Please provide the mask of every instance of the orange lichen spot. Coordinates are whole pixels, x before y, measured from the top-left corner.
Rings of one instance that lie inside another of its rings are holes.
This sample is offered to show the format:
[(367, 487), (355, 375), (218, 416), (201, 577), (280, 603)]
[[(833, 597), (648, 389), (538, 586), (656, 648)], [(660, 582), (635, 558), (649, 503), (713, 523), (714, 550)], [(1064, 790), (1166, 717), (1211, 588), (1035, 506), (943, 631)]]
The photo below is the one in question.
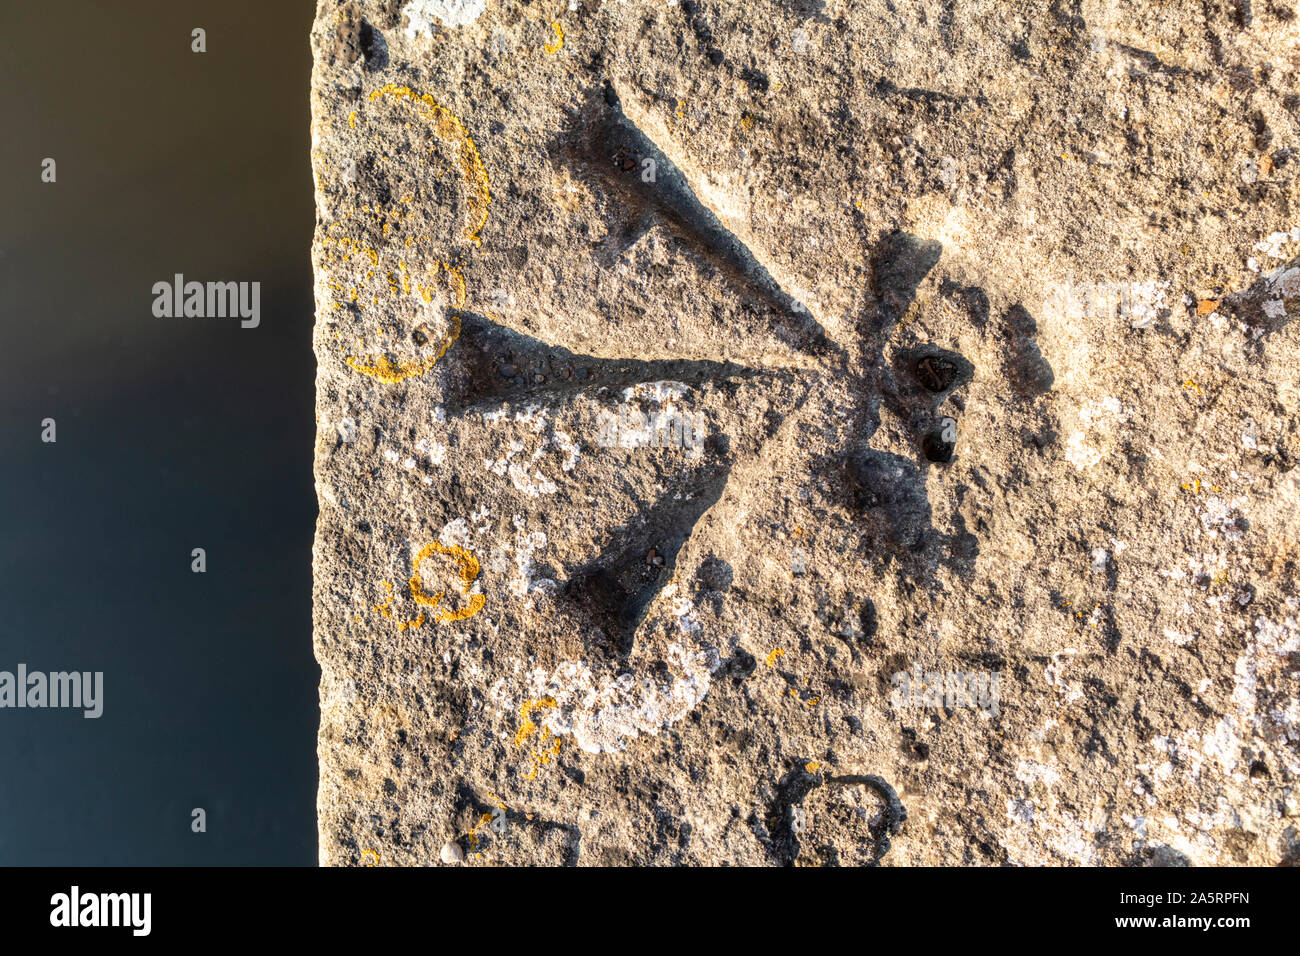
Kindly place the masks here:
[(1202, 487), (1199, 479), (1193, 478), (1188, 481), (1182, 482), (1181, 487), (1182, 489), (1193, 493), (1199, 493)]
[(470, 600), (465, 606), (454, 612), (443, 612), (435, 617), (439, 623), (453, 623), (465, 620), (481, 611), (485, 604), (485, 595), (479, 593), (470, 595)]
[(547, 696), (539, 699), (529, 699), (520, 707), (520, 717), (521, 725), (516, 734), (515, 741), (516, 747), (522, 747), (524, 743), (537, 729), (537, 725), (532, 718), (532, 714), (537, 710), (553, 708), (557, 706), (556, 700), (552, 697)]
[(447, 271), (450, 277), (455, 294), (455, 298), (454, 303), (456, 308), (462, 308), (465, 303), (467, 295), (466, 290), (466, 284), (463, 275), (458, 267), (451, 266), (444, 263), (443, 266)]
[(1190, 390), (1195, 392), (1199, 395), (1203, 394), (1201, 389), (1193, 380), (1189, 379), (1183, 383), (1182, 388), (1185, 390)]
[(415, 620), (399, 622), (397, 626), (399, 631), (403, 631), (409, 629), (417, 629), (423, 626), (426, 620), (425, 612), (421, 611)]
[(1206, 315), (1214, 312), (1217, 308), (1220, 300), (1204, 299), (1198, 302), (1197, 307), (1197, 315)]
[[(549, 747), (536, 749), (529, 757), (532, 766), (529, 772), (522, 777), (526, 780), (535, 780), (541, 767), (549, 764), (553, 758), (558, 757), (562, 750), (562, 740), (556, 735)], [(543, 728), (540, 737), (540, 743), (544, 745), (551, 734), (549, 728)], [(526, 719), (526, 727), (521, 727), (520, 731), (522, 735), (528, 724), (532, 724), (531, 719)], [(520, 744), (520, 739), (517, 735), (517, 745)], [(545, 698), (544, 701), (548, 701), (552, 698)]]
[(458, 572), (462, 585), (462, 593), (468, 595), (470, 601), (457, 611), (442, 611), (434, 615), (434, 620), (443, 623), (451, 623), (467, 619), (480, 611), (485, 604), (485, 596), (481, 594), (471, 594), (469, 590), (480, 573), (480, 563), (472, 553), (457, 545), (445, 546), (438, 542), (433, 542), (423, 547), (414, 560), (414, 572), (408, 583), (412, 597), (419, 604), (432, 608), (437, 607), (445, 595), (444, 591), (431, 596), (425, 592), (419, 573), (420, 563), (438, 553), (452, 557), (457, 561)]
[(553, 55), (559, 52), (563, 48), (565, 41), (565, 35), (562, 27), (559, 22), (553, 22), (552, 29), (556, 38), (555, 42), (545, 44), (544, 49), (547, 54)]
[(461, 330), (461, 322), (459, 314), (451, 313), (453, 327), (434, 354), (420, 359), (395, 362), (383, 354), (377, 358), (368, 356), (364, 359), (349, 355), (344, 359), (349, 366), (386, 384), (394, 384), (415, 376), (423, 375), (432, 369), (443, 356), (454, 341), (459, 337)]
[(394, 596), (390, 594), (383, 603), (371, 607), (372, 611), (380, 614), (386, 618), (391, 618), (392, 614), (391, 605), (394, 600)]
[(778, 648), (769, 653), (766, 659), (766, 665), (770, 667), (774, 666), (778, 658), (785, 655), (785, 650)]
[[(476, 850), (478, 845), (478, 830), (482, 827), (491, 823), (493, 816), (489, 813), (483, 813), (467, 835), (470, 845), (471, 852)], [(482, 857), (482, 853), (477, 853), (475, 856)]]
[(450, 111), (436, 102), (430, 94), (418, 94), (408, 87), (390, 83), (370, 94), (370, 102), (387, 95), (398, 102), (406, 102), (418, 110), (422, 103), (421, 117), (430, 124), (439, 139), (456, 143), (461, 174), (472, 192), (470, 205), (473, 218), (465, 237), (475, 245), (481, 245), (480, 232), (487, 222), (489, 205), (491, 201), (490, 182), (476, 145), (461, 121)]

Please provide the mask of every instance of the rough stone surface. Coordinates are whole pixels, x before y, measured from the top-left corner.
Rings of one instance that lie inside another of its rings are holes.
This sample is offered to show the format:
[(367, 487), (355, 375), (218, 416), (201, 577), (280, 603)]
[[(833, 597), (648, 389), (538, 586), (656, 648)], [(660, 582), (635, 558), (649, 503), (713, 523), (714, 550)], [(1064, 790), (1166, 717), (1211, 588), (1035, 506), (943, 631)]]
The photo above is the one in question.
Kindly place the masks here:
[(1299, 858), (1300, 562), (1300, 265), (1299, 28), (1287, 4), (1140, 0), (896, 5), (885, 0), (321, 2), (313, 34), (318, 392), (315, 636), (321, 683), (319, 850), (323, 864), (436, 864), (463, 848), (466, 864), (1274, 864)]

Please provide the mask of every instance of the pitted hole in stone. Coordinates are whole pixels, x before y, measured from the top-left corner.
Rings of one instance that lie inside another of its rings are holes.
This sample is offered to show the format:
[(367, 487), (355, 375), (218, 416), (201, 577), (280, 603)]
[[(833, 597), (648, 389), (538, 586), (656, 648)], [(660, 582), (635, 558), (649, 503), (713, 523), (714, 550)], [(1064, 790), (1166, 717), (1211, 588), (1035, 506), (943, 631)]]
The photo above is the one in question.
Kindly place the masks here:
[(927, 461), (937, 464), (948, 464), (953, 460), (956, 444), (945, 437), (947, 426), (943, 423), (953, 421), (949, 419), (942, 419), (926, 435), (922, 442), (922, 450)]
[(925, 388), (932, 392), (942, 392), (947, 390), (955, 380), (957, 375), (956, 366), (941, 357), (927, 354), (915, 362), (915, 375)]
[(895, 359), (895, 366), (899, 372), (899, 379), (921, 389), (935, 397), (936, 407), (948, 394), (970, 382), (974, 378), (975, 367), (957, 352), (929, 346), (901, 351)]

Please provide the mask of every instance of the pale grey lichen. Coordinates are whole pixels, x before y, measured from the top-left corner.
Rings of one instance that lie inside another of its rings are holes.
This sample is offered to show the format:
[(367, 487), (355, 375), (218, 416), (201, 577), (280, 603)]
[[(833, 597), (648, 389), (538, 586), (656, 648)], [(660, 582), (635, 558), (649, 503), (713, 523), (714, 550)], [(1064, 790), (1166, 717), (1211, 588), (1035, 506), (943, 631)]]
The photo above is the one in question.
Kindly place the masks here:
[(405, 32), (408, 38), (431, 37), (436, 31), (435, 20), (450, 28), (455, 28), (467, 25), (473, 22), (486, 10), (487, 0), (411, 0), (402, 11), (408, 22)]

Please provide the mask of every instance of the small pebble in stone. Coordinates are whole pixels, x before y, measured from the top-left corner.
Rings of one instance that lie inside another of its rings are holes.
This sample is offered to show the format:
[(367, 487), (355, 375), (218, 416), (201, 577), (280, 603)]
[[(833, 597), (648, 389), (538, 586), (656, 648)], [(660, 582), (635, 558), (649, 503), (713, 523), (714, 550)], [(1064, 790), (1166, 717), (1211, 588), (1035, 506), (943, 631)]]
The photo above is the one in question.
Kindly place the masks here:
[(506, 378), (515, 378), (518, 374), (518, 367), (512, 364), (507, 364), (500, 367), (499, 371), (502, 376)]
[(540, 384), (545, 382), (545, 376), (541, 374), (535, 374), (534, 379), (535, 383)]
[(446, 843), (442, 848), (440, 852), (440, 858), (444, 864), (449, 864), (464, 862), (464, 854), (461, 848), (457, 842), (453, 840)]

